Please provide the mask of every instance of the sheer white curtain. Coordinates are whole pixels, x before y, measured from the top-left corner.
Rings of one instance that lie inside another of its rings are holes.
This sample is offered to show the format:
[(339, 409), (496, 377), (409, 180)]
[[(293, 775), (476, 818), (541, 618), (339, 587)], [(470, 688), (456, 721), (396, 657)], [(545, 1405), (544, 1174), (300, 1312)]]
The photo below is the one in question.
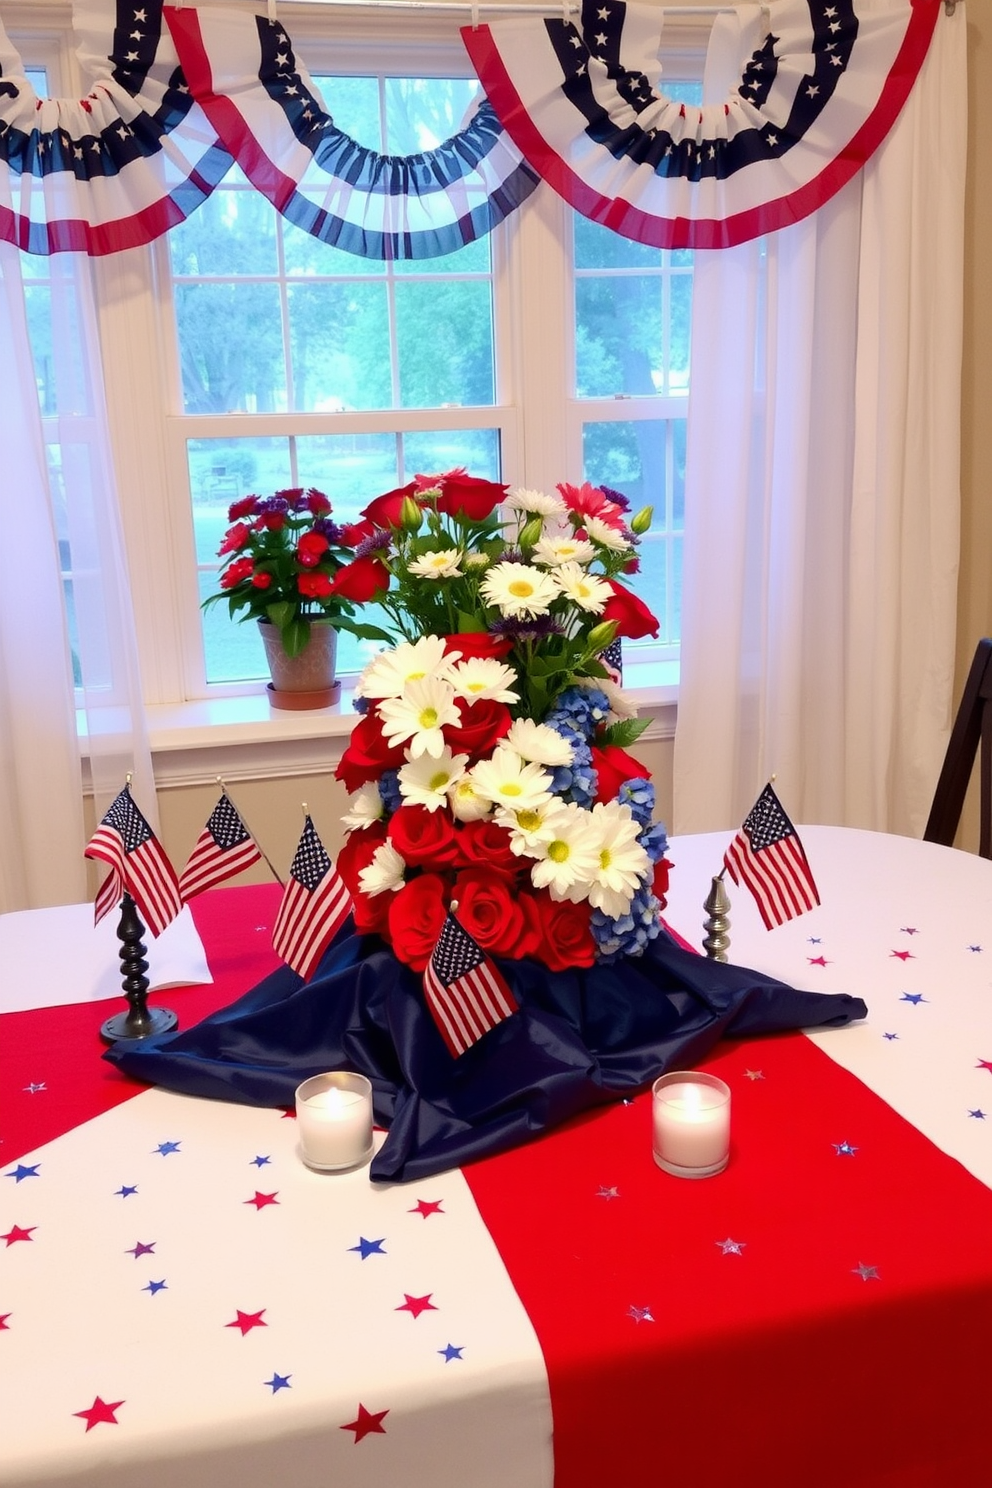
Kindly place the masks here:
[[(87, 759), (97, 818), (131, 773), (135, 798), (155, 825), (154, 783), (136, 658), (129, 583), (110, 452), (88, 261), (69, 254), (50, 259), (27, 286), (36, 306), (35, 330), (41, 344), (31, 347), (19, 250), (0, 242), (0, 346), (4, 347), (0, 394), (0, 445), (4, 465), (0, 488), (0, 529), (3, 533), (4, 580), (0, 587), (0, 912), (77, 901), (86, 897), (83, 758)], [(40, 353), (56, 411), (42, 419), (37, 390), (39, 371), (32, 351)], [(71, 570), (68, 604), (62, 574), (67, 562)], [(77, 736), (77, 705), (86, 726), (83, 740)], [(73, 616), (73, 648), (69, 643), (69, 614)]]
[[(951, 704), (959, 527), (959, 443), (966, 70), (964, 6), (941, 17), (927, 62), (892, 133), (861, 174), (816, 214), (755, 244), (696, 255), (686, 493), (681, 679), (674, 766), (674, 827), (679, 833), (737, 826), (771, 774), (792, 818), (920, 835), (944, 748)], [(705, 84), (723, 96), (754, 18), (743, 12), (717, 20)]]

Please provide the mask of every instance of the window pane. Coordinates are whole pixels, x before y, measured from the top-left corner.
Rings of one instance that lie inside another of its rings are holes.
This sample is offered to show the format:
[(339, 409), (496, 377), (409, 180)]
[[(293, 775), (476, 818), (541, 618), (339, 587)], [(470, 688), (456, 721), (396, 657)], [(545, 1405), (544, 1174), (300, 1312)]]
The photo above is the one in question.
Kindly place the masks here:
[(662, 279), (654, 276), (633, 275), (616, 278), (583, 278), (576, 282), (576, 377), (578, 397), (610, 397), (620, 393), (634, 395), (655, 394), (664, 386)]
[[(269, 674), (257, 625), (253, 620), (241, 621), (231, 619), (224, 604), (217, 604), (202, 612), (206, 676), (208, 683), (232, 682), (267, 678)], [(216, 591), (216, 581), (211, 573), (201, 571), (199, 578), (199, 590), (201, 600)]]
[(452, 431), (427, 431), (403, 435), (404, 480), (409, 480), (415, 473), (436, 474), (463, 467), (472, 475), (493, 480), (500, 480), (500, 459), (499, 432), (496, 428)]
[(576, 213), (574, 220), (574, 261), (577, 269), (660, 267), (662, 262), (661, 250), (633, 241)]
[(287, 403), (286, 376), (278, 285), (232, 282), (212, 284), (176, 284), (175, 301), (185, 411), (192, 413), (258, 412), (285, 411)]
[(489, 273), (491, 269), (490, 236), (486, 235), (452, 253), (429, 259), (415, 260), (401, 260), (393, 263), (393, 271), (398, 275), (435, 275), (457, 273)]
[(347, 434), (299, 437), (296, 441), (299, 484), (305, 487), (316, 486), (331, 499), (334, 519), (340, 522), (357, 520), (361, 509), (373, 499), (398, 484), (398, 440), (395, 434)]
[(434, 149), (462, 128), (467, 111), (480, 90), (476, 79), (402, 78), (385, 78), (387, 137), (387, 152), (394, 155), (410, 155)]
[(494, 364), (491, 289), (488, 281), (397, 282), (395, 291), (397, 338), (402, 406), (407, 408), (452, 405), (491, 405), (494, 400)]
[(190, 439), (187, 449), (197, 563), (217, 569), (217, 549), (228, 524), (228, 509), (232, 502), (249, 493), (267, 495), (292, 484), (289, 442), (286, 438)]
[(327, 282), (315, 284), (295, 283), (288, 288), (290, 335), (294, 374), (294, 405), (300, 411), (330, 411), (383, 408), (392, 406), (387, 292), (384, 284), (356, 282), (352, 284)]
[(377, 76), (334, 76), (315, 76), (314, 80), (327, 111), (332, 116), (337, 127), (352, 139), (374, 150), (382, 151), (383, 147), (380, 119), (379, 86)]
[(171, 230), (167, 238), (171, 255), (172, 270), (175, 275), (217, 276), (274, 275), (278, 272), (276, 241), (276, 213), (266, 199), (254, 189), (233, 190), (220, 187), (184, 222)]
[(348, 253), (323, 242), (284, 219), (282, 225), (286, 274), (293, 276), (383, 276), (387, 267), (383, 262)]

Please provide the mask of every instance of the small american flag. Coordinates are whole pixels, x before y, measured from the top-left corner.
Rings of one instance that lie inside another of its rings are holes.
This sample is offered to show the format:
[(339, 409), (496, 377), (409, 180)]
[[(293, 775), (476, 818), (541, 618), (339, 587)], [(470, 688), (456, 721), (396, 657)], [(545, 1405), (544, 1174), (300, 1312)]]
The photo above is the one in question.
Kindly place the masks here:
[(623, 680), (622, 651), (622, 639), (618, 637), (600, 654), (599, 659), (607, 669), (611, 681), (618, 687), (622, 686)]
[(262, 855), (228, 795), (224, 791), (198, 838), (179, 880), (180, 895), (186, 900), (224, 881), (260, 860)]
[(309, 977), (330, 941), (351, 912), (352, 902), (348, 889), (326, 851), (308, 815), (294, 858), (273, 931), (273, 947), (281, 958), (305, 980)]
[(129, 787), (125, 786), (113, 802), (84, 851), (87, 857), (105, 862), (110, 866), (111, 872), (98, 891), (95, 903), (95, 923), (99, 922), (105, 914), (119, 903), (125, 891), (130, 893), (146, 926), (152, 935), (158, 936), (180, 911), (182, 906), (178, 882), (172, 865), (131, 796)]
[(754, 896), (766, 928), (770, 929), (811, 909), (820, 903), (818, 892), (801, 842), (770, 783), (764, 789), (728, 848), (723, 862), (735, 883), (744, 883)]
[(488, 1031), (517, 1010), (518, 1005), (512, 992), (496, 967), (487, 957), (474, 939), (449, 912), (447, 916), (430, 961), (422, 976), (427, 1004), (450, 1053), (455, 1057), (461, 1055)]

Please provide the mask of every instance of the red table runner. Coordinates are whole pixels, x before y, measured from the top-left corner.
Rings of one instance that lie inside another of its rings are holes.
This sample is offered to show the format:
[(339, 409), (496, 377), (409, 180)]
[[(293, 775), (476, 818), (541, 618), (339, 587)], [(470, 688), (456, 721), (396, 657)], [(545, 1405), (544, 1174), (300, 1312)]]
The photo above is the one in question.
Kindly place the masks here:
[[(733, 1091), (733, 1151), (727, 1172), (704, 1182), (683, 1181), (660, 1172), (651, 1158), (649, 1095), (594, 1113), (532, 1144), (464, 1170), (474, 1197), (538, 1334), (548, 1369), (554, 1415), (556, 1488), (674, 1478), (704, 1488), (946, 1488), (987, 1481), (987, 1343), (992, 1327), (992, 1193), (799, 1034), (723, 1046), (705, 1066), (727, 1080)], [(0, 1052), (0, 1102), (4, 1164), (143, 1089), (97, 1058), (106, 1003), (6, 1015)], [(212, 891), (192, 906), (216, 979), (210, 987), (170, 990), (151, 999), (174, 1006), (184, 1027), (245, 991), (277, 964), (269, 943), (278, 886)]]

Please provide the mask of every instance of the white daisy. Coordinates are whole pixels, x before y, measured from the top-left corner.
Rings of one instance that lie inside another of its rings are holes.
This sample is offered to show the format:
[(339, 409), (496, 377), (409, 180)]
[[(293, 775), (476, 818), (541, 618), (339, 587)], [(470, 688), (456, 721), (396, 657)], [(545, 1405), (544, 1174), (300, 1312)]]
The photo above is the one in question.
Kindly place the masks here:
[(567, 563), (589, 564), (595, 557), (596, 551), (592, 543), (570, 536), (543, 536), (535, 546), (533, 556), (536, 561), (552, 567)]
[(392, 746), (408, 742), (407, 759), (415, 759), (425, 754), (439, 759), (446, 746), (441, 729), (446, 725), (460, 725), (461, 711), (455, 700), (453, 686), (442, 677), (428, 676), (406, 683), (402, 696), (385, 698), (378, 705), (385, 737)]
[(496, 807), (496, 818), (499, 823), (509, 829), (511, 850), (517, 855), (543, 856), (543, 850), (557, 835), (557, 825), (565, 810), (565, 804), (553, 796), (543, 805), (514, 809), (507, 806)]
[(457, 788), (464, 776), (468, 756), (464, 754), (453, 755), (446, 747), (438, 757), (427, 755), (409, 761), (398, 771), (398, 788), (406, 804), (421, 804), (431, 811), (447, 806), (450, 793)]
[(477, 793), (496, 804), (519, 809), (544, 806), (551, 798), (549, 793), (552, 777), (536, 763), (525, 762), (515, 750), (499, 745), (490, 759), (478, 762), (470, 773)]
[(380, 653), (365, 667), (355, 687), (355, 696), (378, 699), (396, 697), (401, 695), (407, 683), (434, 674), (441, 665), (445, 656), (445, 646), (443, 638), (436, 636), (425, 636), (412, 643), (404, 642), (394, 648)]
[(447, 549), (428, 552), (411, 561), (408, 566), (409, 572), (420, 577), (441, 579), (460, 575), (461, 571), (460, 563), (462, 555), (459, 549)]
[(471, 774), (463, 774), (453, 787), (448, 798), (448, 803), (455, 818), (463, 822), (479, 820), (489, 816), (493, 809), (491, 801), (477, 792)]
[(363, 892), (371, 897), (387, 891), (397, 891), (403, 887), (406, 863), (389, 841), (383, 843), (377, 848), (371, 862), (359, 873), (359, 885)]
[(628, 806), (613, 802), (597, 803), (588, 815), (594, 835), (597, 861), (588, 895), (589, 902), (611, 918), (618, 918), (627, 913), (633, 895), (651, 872), (651, 862), (646, 851), (637, 840), (640, 829)]
[(576, 562), (564, 562), (554, 570), (553, 576), (563, 592), (582, 610), (595, 614), (600, 614), (613, 593), (609, 585), (595, 575), (589, 573)]
[(517, 681), (515, 669), (494, 658), (468, 658), (447, 669), (446, 674), (454, 687), (456, 697), (467, 699), (470, 703), (484, 697), (500, 702), (509, 703), (517, 701), (519, 696), (511, 685)]
[(550, 576), (541, 570), (523, 564), (503, 561), (497, 564), (487, 573), (479, 588), (486, 602), (497, 606), (504, 616), (516, 616), (531, 617), (546, 614), (560, 591)]
[(376, 782), (368, 782), (349, 798), (348, 811), (341, 816), (342, 823), (349, 831), (363, 828), (381, 819), (384, 814), (384, 805)]
[(578, 902), (588, 897), (589, 889), (598, 868), (598, 850), (599, 834), (591, 821), (591, 814), (573, 803), (566, 803), (555, 820), (555, 831), (550, 840), (536, 842), (530, 853), (538, 859), (531, 870), (531, 879), (536, 887), (547, 887), (555, 900), (569, 899)]
[(563, 515), (566, 510), (565, 504), (559, 496), (546, 494), (537, 490), (522, 488), (516, 488), (507, 494), (503, 503), (507, 509), (532, 516), (537, 515), (547, 518)]
[(627, 551), (632, 545), (628, 537), (621, 531), (598, 518), (591, 516), (583, 516), (582, 525), (589, 538), (594, 542), (613, 551)]
[(557, 731), (544, 724), (540, 724), (529, 718), (521, 718), (514, 721), (503, 742), (518, 753), (525, 760), (552, 767), (571, 764), (573, 756), (573, 746)]

